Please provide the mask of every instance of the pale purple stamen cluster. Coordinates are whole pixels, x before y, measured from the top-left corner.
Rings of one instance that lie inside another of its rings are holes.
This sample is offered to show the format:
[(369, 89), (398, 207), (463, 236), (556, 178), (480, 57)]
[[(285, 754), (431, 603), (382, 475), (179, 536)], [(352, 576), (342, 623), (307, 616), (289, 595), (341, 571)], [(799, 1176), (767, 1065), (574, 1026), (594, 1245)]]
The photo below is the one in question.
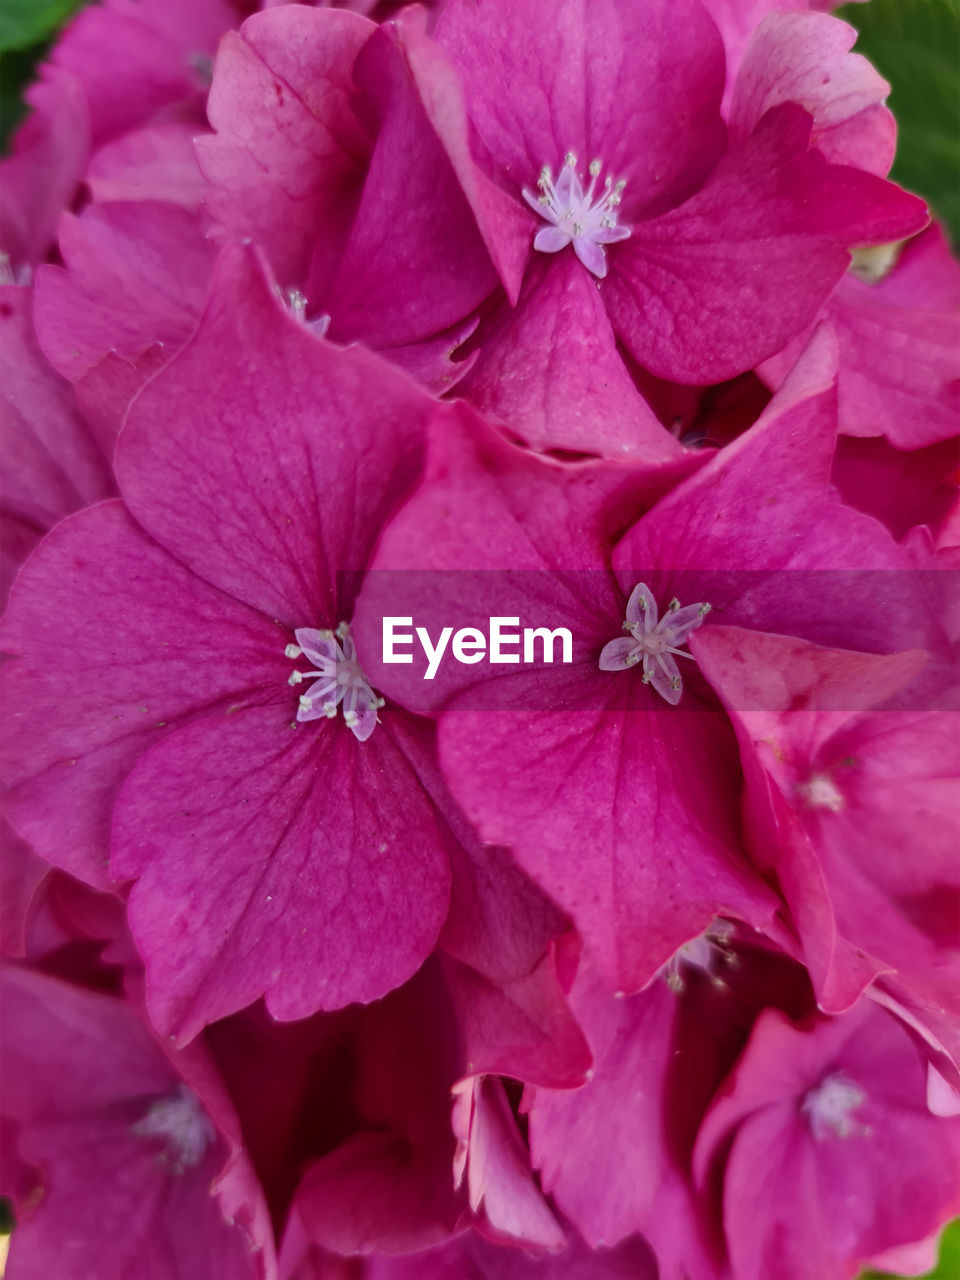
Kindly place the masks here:
[(378, 722), (377, 712), (385, 703), (375, 694), (358, 663), (356, 649), (347, 624), (342, 622), (335, 631), (301, 628), (295, 631), (297, 643), (286, 646), (286, 655), (293, 659), (304, 656), (317, 670), (308, 672), (294, 671), (288, 683), (295, 686), (306, 680), (316, 680), (309, 692), (300, 695), (297, 721), (304, 722), (324, 718), (334, 718), (341, 703), (345, 722), (359, 741), (367, 741)]
[(718, 970), (736, 963), (736, 955), (730, 946), (731, 925), (718, 920), (702, 934), (680, 947), (660, 972), (670, 988), (679, 994), (686, 989), (685, 972), (698, 971), (708, 976), (715, 985), (721, 987), (727, 985)]
[(607, 263), (603, 246), (626, 239), (631, 233), (628, 227), (618, 225), (617, 220), (624, 180), (614, 181), (608, 176), (605, 180), (601, 197), (594, 199), (602, 162), (596, 159), (589, 164), (590, 180), (586, 192), (576, 170), (576, 156), (569, 151), (564, 158), (564, 165), (555, 185), (549, 165), (543, 165), (537, 185), (541, 194), (536, 195), (524, 188), (522, 193), (528, 204), (551, 225), (540, 229), (534, 240), (534, 248), (544, 253), (556, 253), (572, 242), (577, 257), (592, 274), (601, 279), (607, 275)]
[(165, 1142), (166, 1148), (162, 1158), (178, 1173), (199, 1163), (215, 1136), (213, 1126), (195, 1095), (184, 1084), (179, 1084), (173, 1093), (154, 1102), (143, 1118), (132, 1127), (132, 1132), (140, 1137), (158, 1138)]
[(853, 1118), (852, 1113), (866, 1101), (866, 1094), (858, 1085), (842, 1074), (834, 1073), (825, 1077), (817, 1087), (806, 1094), (801, 1105), (802, 1112), (807, 1116), (815, 1137), (819, 1142), (832, 1136), (845, 1138), (856, 1132), (867, 1133), (868, 1129)]
[(641, 582), (635, 586), (628, 601), (623, 629), (630, 635), (612, 640), (601, 651), (599, 665), (602, 671), (619, 671), (642, 663), (643, 681), (649, 684), (671, 705), (679, 703), (683, 686), (681, 676), (673, 655), (680, 656), (693, 660), (691, 655), (679, 649), (689, 634), (700, 626), (711, 607), (709, 603), (697, 603), (682, 607), (676, 597), (672, 599), (663, 618), (659, 619), (657, 605), (648, 587)]
[(286, 306), (296, 320), (312, 331), (318, 337), (325, 337), (331, 322), (331, 316), (323, 312), (309, 320), (307, 315), (308, 299), (299, 289), (289, 288), (284, 296)]

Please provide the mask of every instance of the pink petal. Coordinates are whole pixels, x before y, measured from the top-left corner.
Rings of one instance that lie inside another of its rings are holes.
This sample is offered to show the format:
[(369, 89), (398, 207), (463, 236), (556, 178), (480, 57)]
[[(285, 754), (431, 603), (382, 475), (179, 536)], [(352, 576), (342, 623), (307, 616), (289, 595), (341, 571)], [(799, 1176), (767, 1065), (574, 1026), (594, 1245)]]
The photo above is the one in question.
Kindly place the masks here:
[(632, 636), (616, 637), (607, 643), (601, 651), (598, 664), (601, 671), (621, 671), (638, 664), (639, 659), (635, 658), (632, 663), (628, 661), (636, 648), (638, 643)]
[(537, 233), (534, 239), (534, 248), (540, 252), (549, 253), (555, 253), (561, 250), (571, 243), (571, 235), (556, 226), (543, 226)]
[(857, 38), (856, 29), (824, 13), (775, 13), (764, 18), (749, 43), (736, 82), (729, 117), (732, 141), (738, 142), (747, 137), (767, 110), (784, 102), (799, 102), (814, 118), (812, 141), (831, 162), (849, 165), (884, 177), (891, 166), (896, 143), (896, 123), (884, 104), (891, 87), (863, 56), (848, 52)]
[[(658, 376), (701, 384), (732, 378), (778, 350), (811, 322), (849, 264), (849, 247), (901, 238), (922, 229), (928, 217), (922, 201), (867, 173), (826, 163), (818, 152), (809, 150), (810, 116), (794, 104), (784, 104), (768, 112), (750, 137), (727, 153), (701, 191), (682, 206), (654, 220), (635, 225), (631, 239), (611, 256), (612, 271), (604, 293), (614, 327), (636, 359)], [(731, 316), (730, 297), (738, 300)]]
[(449, 895), (449, 870), (434, 811), (404, 757), (404, 737), (414, 731), (397, 711), (363, 744), (340, 722), (292, 727), (292, 710), (283, 705), (209, 715), (147, 753), (125, 783), (115, 814), (112, 868), (122, 878), (140, 877), (130, 898), (130, 926), (147, 965), (147, 999), (154, 1021), (186, 1041), (207, 1024), (249, 1004), (263, 993), (274, 1016), (285, 1019), (380, 997), (414, 973), (432, 948), (444, 917)]
[[(674, 438), (660, 423), (636, 389), (616, 348), (615, 338), (594, 281), (570, 253), (553, 262), (535, 261), (529, 267), (518, 307), (502, 306), (483, 322), (478, 332), (480, 346), (477, 362), (463, 380), (460, 390), (480, 411), (502, 423), (538, 450), (565, 449), (623, 459), (644, 457), (663, 462), (683, 456)], [(538, 236), (548, 234), (555, 229), (544, 227)]]

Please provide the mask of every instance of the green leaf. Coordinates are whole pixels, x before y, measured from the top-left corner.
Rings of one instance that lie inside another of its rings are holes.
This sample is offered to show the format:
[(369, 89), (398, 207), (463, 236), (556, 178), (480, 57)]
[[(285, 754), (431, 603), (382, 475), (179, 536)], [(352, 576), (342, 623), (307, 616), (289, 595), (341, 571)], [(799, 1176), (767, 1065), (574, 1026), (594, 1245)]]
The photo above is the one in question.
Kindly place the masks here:
[(26, 49), (49, 37), (85, 0), (0, 0), (0, 53)]
[(955, 245), (960, 239), (960, 8), (960, 0), (873, 0), (868, 4), (847, 4), (837, 14), (860, 31), (856, 49), (867, 56), (892, 86), (889, 104), (898, 121), (898, 148), (891, 178), (927, 199), (936, 214), (947, 224)]

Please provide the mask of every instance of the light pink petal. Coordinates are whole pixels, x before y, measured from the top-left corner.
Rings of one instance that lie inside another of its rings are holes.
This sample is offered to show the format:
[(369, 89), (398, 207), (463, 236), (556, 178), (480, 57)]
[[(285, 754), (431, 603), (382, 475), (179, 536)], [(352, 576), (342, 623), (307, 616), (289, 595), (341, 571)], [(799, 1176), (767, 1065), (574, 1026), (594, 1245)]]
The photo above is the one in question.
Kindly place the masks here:
[(565, 1245), (565, 1234), (535, 1182), (530, 1165), (530, 1154), (520, 1136), (502, 1083), (493, 1077), (476, 1077), (459, 1087), (470, 1091), (473, 1103), (469, 1123), (461, 1128), (466, 1150), (470, 1206), (475, 1214), (482, 1210), (484, 1218), (496, 1237), (526, 1249), (557, 1251)]
[(534, 248), (540, 252), (549, 253), (555, 253), (561, 250), (571, 243), (571, 235), (557, 226), (543, 226), (537, 233), (534, 239)]
[(573, 246), (576, 256), (592, 275), (598, 279), (604, 279), (607, 274), (607, 259), (600, 245), (592, 239), (585, 237), (574, 237)]
[(625, 621), (632, 623), (641, 623), (643, 631), (650, 632), (656, 628), (659, 616), (657, 603), (649, 589), (644, 583), (638, 583), (630, 592), (625, 612)]
[(639, 658), (635, 657), (631, 663), (629, 660), (637, 646), (637, 640), (631, 636), (616, 637), (607, 643), (601, 651), (599, 659), (599, 668), (603, 671), (621, 671), (638, 664)]

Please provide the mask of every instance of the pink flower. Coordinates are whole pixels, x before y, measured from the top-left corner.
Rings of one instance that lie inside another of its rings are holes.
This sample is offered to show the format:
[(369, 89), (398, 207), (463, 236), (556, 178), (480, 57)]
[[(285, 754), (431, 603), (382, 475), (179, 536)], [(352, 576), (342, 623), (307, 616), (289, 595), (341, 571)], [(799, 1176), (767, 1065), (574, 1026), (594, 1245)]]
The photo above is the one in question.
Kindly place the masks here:
[[(918, 995), (957, 1015), (960, 953), (954, 927), (960, 905), (960, 875), (956, 863), (956, 813), (960, 764), (954, 711), (930, 709), (914, 699), (903, 709), (879, 709), (915, 679), (926, 659), (922, 651), (882, 657), (828, 649), (738, 628), (712, 627), (692, 645), (699, 664), (722, 697), (739, 735), (746, 782), (744, 805), (748, 837), (756, 861), (774, 869), (796, 922), (821, 1009), (836, 1013), (851, 1005), (873, 978), (891, 968)], [(923, 857), (911, 857), (921, 831)]]
[(700, 1181), (722, 1172), (724, 1233), (734, 1280), (766, 1275), (816, 1280), (825, 1275), (851, 1277), (889, 1250), (923, 1241), (960, 1208), (957, 1153), (960, 1134), (957, 1121), (936, 1117), (927, 1110), (925, 1063), (910, 1034), (896, 1018), (866, 1001), (836, 1019), (812, 1018), (797, 1025), (773, 1009), (760, 1016), (746, 1050), (705, 1119), (697, 1141), (696, 1166)]
[[(621, 635), (627, 601), (645, 588), (662, 612), (674, 595), (703, 625), (689, 637), (691, 647), (717, 620), (865, 649), (926, 648), (944, 658), (945, 638), (902, 552), (880, 525), (838, 503), (827, 483), (835, 433), (834, 358), (828, 336), (819, 335), (796, 374), (752, 429), (650, 505), (667, 476), (618, 464), (552, 467), (493, 440), (476, 422), (434, 433), (425, 482), (386, 530), (358, 602), (355, 633), (370, 648), (385, 614), (435, 619), (457, 617), (470, 624), (487, 615), (518, 615), (522, 624), (572, 628), (574, 661), (568, 666), (451, 667), (425, 682), (422, 664), (377, 667), (374, 685), (418, 712), (440, 713), (439, 756), (452, 790), (485, 839), (508, 845), (524, 870), (569, 913), (612, 990), (637, 991), (674, 951), (722, 914), (763, 926), (775, 906), (766, 884), (743, 860), (736, 802), (740, 779), (730, 725), (693, 661), (687, 661), (680, 691), (673, 670), (663, 673), (673, 706), (643, 680), (643, 667), (604, 671), (599, 660), (611, 642), (634, 653), (637, 639)], [(902, 589), (895, 609), (877, 610), (875, 570), (897, 570)], [(461, 572), (410, 574), (412, 568)]]
[[(903, 246), (889, 246), (887, 258), (880, 257), (880, 278), (870, 276), (871, 264), (865, 262), (863, 278), (857, 278), (856, 266), (844, 277), (822, 311), (836, 330), (840, 355), (838, 386), (840, 431), (851, 436), (885, 436), (895, 448), (915, 450), (956, 436), (960, 410), (960, 271), (938, 226), (933, 226)], [(791, 367), (803, 344), (800, 338), (762, 364), (760, 372), (767, 384), (776, 387)]]
[[(287, 1018), (380, 995), (408, 977), (431, 951), (448, 907), (450, 832), (418, 778), (428, 766), (429, 726), (393, 709), (363, 743), (341, 722), (297, 724), (298, 696), (289, 683), (299, 667), (285, 652), (299, 629), (348, 624), (359, 577), (383, 522), (419, 472), (423, 430), (434, 404), (403, 377), (364, 351), (337, 352), (285, 314), (248, 250), (223, 256), (204, 323), (188, 349), (141, 396), (124, 429), (116, 465), (125, 501), (98, 505), (59, 525), (20, 577), (7, 617), (6, 647), (22, 656), (8, 667), (12, 733), (5, 736), (15, 784), (8, 813), (39, 853), (94, 885), (137, 878), (129, 906), (132, 931), (147, 965), (147, 1000), (158, 1025), (185, 1036), (266, 992), (273, 1013)], [(65, 700), (56, 632), (71, 630), (71, 696)]]
[(81, 1279), (97, 1273), (121, 1277), (192, 1275), (235, 1279), (274, 1276), (273, 1245), (266, 1205), (241, 1141), (235, 1112), (208, 1056), (200, 1044), (172, 1057), (164, 1052), (131, 1006), (115, 997), (90, 992), (38, 973), (9, 968), (3, 972), (4, 1026), (2, 1112), (21, 1165), (24, 1194), (15, 1198), (16, 1225), (9, 1260), (10, 1277), (52, 1275)]
[(32, 323), (33, 293), (27, 287), (0, 286), (0, 323), (4, 408), (4, 440), (0, 518), (3, 535), (0, 586), (0, 606), (4, 603), (21, 562), (44, 533), (63, 516), (115, 493), (109, 458), (114, 444), (108, 432), (98, 437), (80, 410), (72, 390), (49, 365), (37, 345)]

